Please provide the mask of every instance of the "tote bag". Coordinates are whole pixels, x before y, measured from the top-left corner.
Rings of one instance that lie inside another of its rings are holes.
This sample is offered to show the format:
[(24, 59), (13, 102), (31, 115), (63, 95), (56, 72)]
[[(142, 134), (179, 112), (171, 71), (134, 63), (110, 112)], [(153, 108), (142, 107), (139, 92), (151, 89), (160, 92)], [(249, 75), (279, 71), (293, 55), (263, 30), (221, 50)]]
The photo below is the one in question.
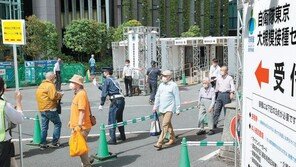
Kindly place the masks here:
[(157, 136), (161, 133), (161, 129), (159, 120), (158, 115), (155, 111), (153, 114), (153, 121), (151, 123), (150, 132), (150, 136)]
[(89, 149), (87, 144), (83, 136), (80, 131), (74, 131), (71, 135), (70, 139), (69, 140), (69, 147), (70, 155), (71, 157), (80, 156), (85, 154), (88, 153)]

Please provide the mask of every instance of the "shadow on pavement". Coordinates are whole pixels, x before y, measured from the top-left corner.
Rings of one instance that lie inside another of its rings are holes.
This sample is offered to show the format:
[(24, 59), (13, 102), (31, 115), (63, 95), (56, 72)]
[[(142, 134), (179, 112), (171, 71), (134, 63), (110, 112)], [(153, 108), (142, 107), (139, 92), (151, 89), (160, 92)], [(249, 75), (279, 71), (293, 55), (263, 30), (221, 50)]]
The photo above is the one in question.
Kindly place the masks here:
[(93, 167), (118, 167), (120, 163), (120, 166), (126, 166), (136, 161), (140, 156), (141, 155), (129, 155), (125, 156), (118, 156), (117, 159), (114, 159), (107, 161), (94, 162), (96, 163), (91, 166)]

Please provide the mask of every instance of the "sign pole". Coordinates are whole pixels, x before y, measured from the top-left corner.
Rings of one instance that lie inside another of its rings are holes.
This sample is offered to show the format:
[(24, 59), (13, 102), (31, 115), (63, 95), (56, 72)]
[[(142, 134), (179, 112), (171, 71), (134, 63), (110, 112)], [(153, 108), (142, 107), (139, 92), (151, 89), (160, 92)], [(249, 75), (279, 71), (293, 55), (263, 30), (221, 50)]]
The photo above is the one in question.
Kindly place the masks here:
[[(15, 44), (13, 44), (13, 54), (14, 60), (15, 82), (15, 87), (16, 91), (19, 91), (19, 83), (18, 70), (17, 55), (17, 49)], [(23, 154), (22, 139), (22, 127), (20, 123), (18, 126), (19, 138), (19, 142), (20, 158), (20, 166), (23, 167)]]

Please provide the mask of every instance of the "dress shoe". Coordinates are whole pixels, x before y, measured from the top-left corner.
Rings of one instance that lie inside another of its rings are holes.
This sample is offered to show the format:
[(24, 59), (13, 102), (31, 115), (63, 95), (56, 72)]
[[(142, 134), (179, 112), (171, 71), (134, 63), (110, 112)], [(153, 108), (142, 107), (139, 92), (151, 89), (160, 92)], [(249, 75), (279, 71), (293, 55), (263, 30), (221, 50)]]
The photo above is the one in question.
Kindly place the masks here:
[(211, 129), (208, 133), (208, 135), (214, 135), (216, 133), (212, 130)]
[(199, 135), (203, 135), (206, 134), (206, 131), (204, 130), (200, 130), (195, 134)]
[(120, 137), (115, 138), (118, 140), (125, 141), (126, 139), (126, 137), (123, 138), (119, 136)]
[(116, 141), (109, 140), (108, 143), (108, 145), (116, 145), (117, 144)]
[(158, 151), (162, 149), (162, 146), (157, 144), (154, 145), (154, 146), (156, 149)]

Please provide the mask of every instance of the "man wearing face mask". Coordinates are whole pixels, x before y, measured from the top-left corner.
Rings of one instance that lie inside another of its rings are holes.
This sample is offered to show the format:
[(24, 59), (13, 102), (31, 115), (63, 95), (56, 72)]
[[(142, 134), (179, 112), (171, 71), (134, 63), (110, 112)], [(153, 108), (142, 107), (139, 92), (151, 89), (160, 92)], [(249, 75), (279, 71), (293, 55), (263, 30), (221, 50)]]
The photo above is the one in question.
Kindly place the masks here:
[(169, 70), (167, 70), (162, 72), (162, 83), (160, 84), (155, 97), (155, 101), (153, 109), (153, 112), (157, 112), (158, 110), (161, 114), (162, 120), (162, 131), (159, 137), (158, 142), (153, 146), (158, 149), (156, 150), (161, 150), (164, 143), (164, 139), (168, 131), (170, 134), (170, 139), (168, 143), (165, 144), (168, 145), (173, 145), (175, 142), (175, 136), (172, 125), (171, 121), (174, 111), (178, 116), (180, 112), (180, 100), (179, 91), (178, 87), (176, 83), (172, 81), (172, 72)]
[(57, 102), (62, 98), (63, 94), (64, 93), (58, 92), (57, 93), (54, 83), (56, 77), (54, 73), (53, 72), (50, 72), (46, 73), (46, 79), (41, 83), (37, 89), (36, 94), (36, 98), (38, 106), (38, 108), (41, 114), (41, 122), (42, 126), (41, 139), (40, 149), (43, 150), (47, 148), (48, 147), (46, 142), (48, 126), (49, 122), (50, 121), (54, 123), (54, 130), (53, 134), (52, 147), (59, 147), (60, 145), (59, 141), (61, 128), (62, 124), (59, 115), (57, 111)]
[[(123, 121), (123, 113), (125, 105), (125, 100), (121, 89), (118, 81), (112, 76), (113, 72), (113, 68), (103, 68), (105, 80), (102, 86), (99, 86), (99, 89), (102, 91), (101, 96), (101, 103), (99, 107), (99, 111), (103, 111), (103, 106), (106, 100), (106, 98), (108, 95), (111, 102), (109, 109), (109, 114), (108, 121), (108, 125), (118, 123)], [(120, 126), (122, 127), (118, 127), (120, 133), (120, 137), (116, 138), (115, 132), (116, 130), (115, 128), (111, 128), (109, 131), (111, 139), (108, 142), (108, 144), (114, 145), (118, 142), (116, 141), (119, 140), (125, 141), (126, 139), (124, 128), (124, 126)]]
[[(214, 108), (214, 128), (217, 128), (218, 123), (222, 108), (224, 108), (224, 116), (226, 113), (226, 111), (224, 107), (226, 103), (227, 104), (230, 103), (234, 96), (235, 89), (234, 82), (233, 78), (229, 75), (228, 74), (228, 68), (227, 66), (223, 66), (220, 71), (221, 71), (221, 78), (220, 76), (217, 80), (216, 90), (218, 98), (217, 96), (216, 102)], [(213, 133), (211, 134), (214, 134), (214, 132), (212, 131)]]
[(126, 60), (125, 63), (125, 65), (123, 69), (123, 75), (122, 73), (124, 80), (126, 93), (126, 97), (127, 96), (131, 97), (132, 95), (132, 74), (134, 69), (130, 66), (130, 60)]
[(200, 129), (197, 133), (197, 135), (201, 135), (206, 134), (206, 131), (204, 129), (205, 120), (207, 119), (209, 130), (210, 128), (209, 134), (212, 134), (213, 124), (213, 109), (215, 102), (215, 91), (213, 87), (211, 86), (209, 78), (205, 78), (203, 81), (203, 87), (200, 89), (199, 94), (198, 101), (199, 107), (199, 111), (198, 128), (200, 128)]

